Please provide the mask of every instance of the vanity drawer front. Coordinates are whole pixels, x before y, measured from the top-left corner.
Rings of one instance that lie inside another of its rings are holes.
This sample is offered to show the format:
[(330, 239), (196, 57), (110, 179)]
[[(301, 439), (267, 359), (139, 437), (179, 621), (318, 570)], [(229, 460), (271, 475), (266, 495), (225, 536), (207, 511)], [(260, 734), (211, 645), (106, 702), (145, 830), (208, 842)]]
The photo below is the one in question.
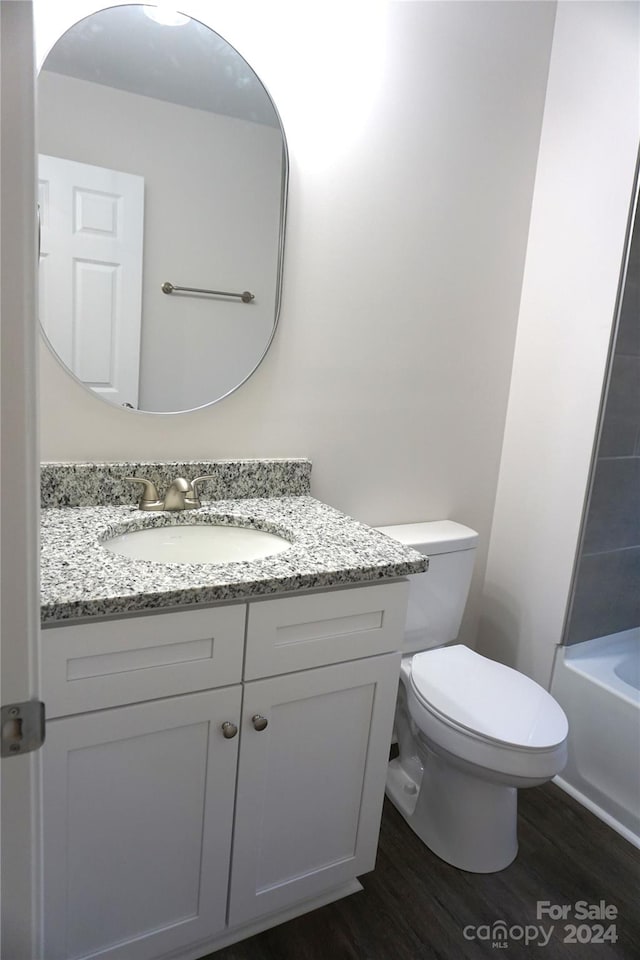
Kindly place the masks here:
[(246, 605), (233, 605), (226, 607), (147, 616), (47, 629), (42, 632), (42, 659), (43, 695), (48, 718), (78, 713), (237, 683), (241, 680)]
[(409, 581), (399, 581), (393, 583), (257, 602), (249, 605), (244, 678), (248, 680), (376, 655), (400, 649), (404, 629)]

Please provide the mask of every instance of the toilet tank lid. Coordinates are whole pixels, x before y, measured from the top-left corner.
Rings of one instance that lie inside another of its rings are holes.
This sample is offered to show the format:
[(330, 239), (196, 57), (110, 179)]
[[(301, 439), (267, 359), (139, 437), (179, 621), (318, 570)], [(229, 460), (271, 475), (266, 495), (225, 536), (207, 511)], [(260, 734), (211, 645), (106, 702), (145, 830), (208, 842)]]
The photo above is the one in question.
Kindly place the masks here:
[(449, 520), (438, 520), (376, 527), (376, 529), (405, 545), (421, 548), (430, 556), (475, 548), (477, 544), (478, 536), (477, 532), (470, 528), (459, 523)]

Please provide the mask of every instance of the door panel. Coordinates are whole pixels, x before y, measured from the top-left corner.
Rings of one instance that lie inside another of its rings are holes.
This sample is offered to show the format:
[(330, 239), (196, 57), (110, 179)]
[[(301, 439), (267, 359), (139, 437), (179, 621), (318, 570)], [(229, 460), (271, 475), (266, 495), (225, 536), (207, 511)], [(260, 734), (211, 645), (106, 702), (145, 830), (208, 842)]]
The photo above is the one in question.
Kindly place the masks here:
[(99, 956), (113, 960), (151, 960), (160, 954), (217, 933), (224, 929), (238, 739), (225, 740), (220, 729), (225, 719), (238, 723), (241, 687), (234, 687), (51, 721), (43, 753), (45, 932), (45, 960)]
[[(0, 3), (0, 129), (1, 231), (0, 254), (0, 380), (1, 386), (0, 423), (1, 607), (0, 640), (2, 704), (39, 697), (37, 637), (39, 615), (38, 550), (39, 534), (39, 469), (37, 443), (36, 362), (37, 344), (35, 283), (37, 256), (36, 229), (32, 4), (26, 0), (19, 3)], [(38, 814), (37, 757), (36, 753), (1, 760), (1, 843), (0, 954), (3, 960), (31, 960), (38, 956)]]
[(58, 355), (80, 380), (110, 401), (137, 406), (140, 357), (144, 189), (144, 177), (41, 154), (39, 158), (39, 197), (42, 232), (40, 272), (40, 320), (47, 336)]
[[(248, 683), (245, 689), (230, 903), (230, 922), (232, 926), (314, 896), (374, 867), (392, 725), (400, 654), (391, 654)], [(266, 717), (269, 725), (260, 731), (253, 728), (253, 715)]]
[[(275, 704), (268, 709), (272, 743), (263, 781), (264, 797), (260, 851), (256, 883), (259, 894), (278, 884), (315, 871), (355, 856), (358, 823), (375, 686), (371, 683), (337, 692), (319, 693), (292, 702)], [(284, 826), (296, 842), (282, 843), (282, 833)], [(304, 788), (304, 801), (298, 796), (302, 784)]]

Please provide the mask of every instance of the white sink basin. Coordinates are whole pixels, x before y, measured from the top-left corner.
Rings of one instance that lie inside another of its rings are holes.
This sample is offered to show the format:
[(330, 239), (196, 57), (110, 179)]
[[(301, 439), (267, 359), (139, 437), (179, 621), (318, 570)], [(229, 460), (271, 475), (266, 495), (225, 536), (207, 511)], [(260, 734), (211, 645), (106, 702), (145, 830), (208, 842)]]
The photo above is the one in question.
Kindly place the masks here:
[(110, 552), (130, 558), (165, 563), (214, 563), (255, 560), (283, 552), (292, 547), (289, 541), (277, 535), (248, 527), (199, 523), (153, 527), (125, 533), (103, 542), (103, 547)]

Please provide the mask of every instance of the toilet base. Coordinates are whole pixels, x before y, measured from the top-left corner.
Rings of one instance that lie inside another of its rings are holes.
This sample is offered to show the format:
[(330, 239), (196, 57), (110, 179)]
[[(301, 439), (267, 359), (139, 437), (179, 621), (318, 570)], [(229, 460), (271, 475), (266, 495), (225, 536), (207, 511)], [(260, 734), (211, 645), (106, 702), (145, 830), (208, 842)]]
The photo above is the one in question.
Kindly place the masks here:
[(398, 759), (389, 761), (385, 792), (394, 805), (407, 821), (413, 815), (417, 803), (419, 788), (414, 779), (405, 770)]
[(421, 783), (416, 783), (405, 771), (398, 760), (390, 761), (385, 792), (412, 829), (432, 852), (448, 863), (462, 870), (479, 873), (492, 873), (506, 868), (517, 856), (517, 788), (489, 782), (466, 772), (423, 745), (421, 750), (424, 767)]

